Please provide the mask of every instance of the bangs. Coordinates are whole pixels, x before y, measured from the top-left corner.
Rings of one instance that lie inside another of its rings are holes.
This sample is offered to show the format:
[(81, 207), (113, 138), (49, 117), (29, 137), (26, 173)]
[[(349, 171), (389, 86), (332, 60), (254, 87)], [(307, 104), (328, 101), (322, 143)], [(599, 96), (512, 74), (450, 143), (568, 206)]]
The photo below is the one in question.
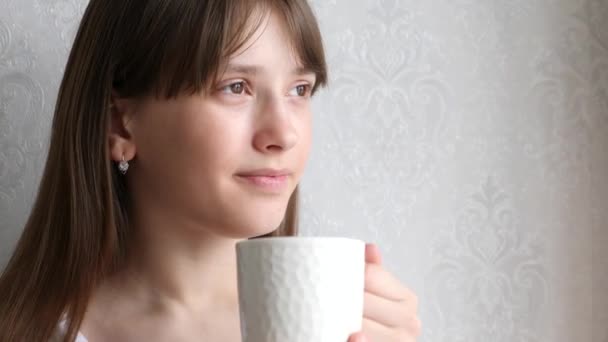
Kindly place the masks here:
[(158, 97), (172, 98), (183, 92), (195, 93), (209, 90), (217, 81), (232, 55), (241, 50), (247, 48), (246, 44), (251, 41), (255, 33), (264, 23), (270, 13), (276, 13), (284, 24), (289, 44), (302, 67), (315, 73), (317, 79), (312, 92), (327, 83), (327, 71), (323, 46), (317, 22), (306, 0), (266, 0), (262, 1), (240, 0), (197, 0), (185, 1), (173, 0), (148, 8), (148, 13), (144, 12), (139, 23), (133, 25), (138, 28), (123, 49), (124, 53), (121, 60), (129, 62), (117, 64), (113, 85), (119, 95), (125, 97), (133, 97), (152, 94)]
[(306, 0), (297, 1), (286, 1), (276, 0), (271, 2), (275, 11), (282, 17), (290, 45), (303, 68), (316, 74), (316, 81), (311, 92), (314, 94), (318, 88), (327, 85), (327, 68), (324, 49), (321, 34), (315, 16)]

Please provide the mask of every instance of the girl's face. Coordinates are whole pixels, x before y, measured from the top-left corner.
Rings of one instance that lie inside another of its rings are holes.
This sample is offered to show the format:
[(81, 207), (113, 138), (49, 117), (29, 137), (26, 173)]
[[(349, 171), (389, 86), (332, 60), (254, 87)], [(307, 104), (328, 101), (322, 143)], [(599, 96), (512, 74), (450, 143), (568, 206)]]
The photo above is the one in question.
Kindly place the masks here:
[(309, 152), (311, 141), (311, 123), (310, 92), (315, 82), (315, 73), (302, 69), (290, 46), (281, 21), (274, 15), (270, 15), (240, 52), (234, 55), (213, 91), (204, 94), (184, 95), (172, 100), (145, 98), (137, 104), (135, 113), (127, 124), (135, 151), (135, 157), (128, 175), (135, 208), (139, 211), (143, 209), (160, 219), (165, 218), (175, 225), (205, 229), (227, 237), (244, 238), (268, 233), (278, 227), (285, 213), (289, 198), (301, 178)]

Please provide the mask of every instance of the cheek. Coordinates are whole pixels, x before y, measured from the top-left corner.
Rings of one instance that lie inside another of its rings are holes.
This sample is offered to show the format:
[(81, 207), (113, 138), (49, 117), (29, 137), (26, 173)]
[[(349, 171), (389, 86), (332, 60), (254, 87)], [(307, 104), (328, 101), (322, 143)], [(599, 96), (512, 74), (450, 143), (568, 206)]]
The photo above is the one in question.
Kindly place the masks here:
[(190, 167), (194, 173), (195, 178), (203, 175), (228, 176), (237, 169), (247, 143), (248, 135), (246, 127), (238, 122), (232, 122), (225, 120), (194, 120), (181, 128), (182, 134), (182, 144), (180, 153), (182, 157), (182, 162)]
[(137, 167), (137, 171), (147, 175), (163, 174), (166, 165), (171, 165), (176, 162), (175, 158), (180, 155), (175, 152), (179, 150), (176, 146), (182, 144), (182, 136), (179, 135), (179, 126), (176, 120), (170, 120), (176, 115), (152, 112), (142, 113), (135, 123), (136, 127), (134, 134), (134, 138), (136, 149)]
[(242, 150), (247, 138), (247, 131), (245, 125), (235, 120), (230, 120), (231, 116), (226, 114), (197, 108), (180, 108), (175, 110), (153, 113), (147, 118), (139, 123), (136, 142), (138, 157), (144, 173), (154, 177), (168, 177), (176, 188), (180, 188), (200, 185), (204, 183), (207, 175), (215, 175), (219, 173), (233, 171), (235, 161)]
[(305, 164), (308, 159), (310, 153), (312, 142), (312, 121), (310, 111), (305, 113), (301, 113), (300, 118), (302, 118), (298, 121), (299, 127), (299, 143), (298, 141), (299, 149), (298, 154), (299, 160), (301, 164)]

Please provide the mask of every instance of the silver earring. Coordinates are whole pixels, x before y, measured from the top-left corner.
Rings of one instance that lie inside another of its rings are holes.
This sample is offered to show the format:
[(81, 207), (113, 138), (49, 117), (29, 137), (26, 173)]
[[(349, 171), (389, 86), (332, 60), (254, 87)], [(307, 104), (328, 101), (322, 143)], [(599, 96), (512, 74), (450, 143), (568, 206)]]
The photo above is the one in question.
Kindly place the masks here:
[(124, 158), (124, 154), (122, 157), (122, 161), (119, 162), (118, 167), (119, 171), (124, 175), (126, 174), (129, 168), (129, 164)]

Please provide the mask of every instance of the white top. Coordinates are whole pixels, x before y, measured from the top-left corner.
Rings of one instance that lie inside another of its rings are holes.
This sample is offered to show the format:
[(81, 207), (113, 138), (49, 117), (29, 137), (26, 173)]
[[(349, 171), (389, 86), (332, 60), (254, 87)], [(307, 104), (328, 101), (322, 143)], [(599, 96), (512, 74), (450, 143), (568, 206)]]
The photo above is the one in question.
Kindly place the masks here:
[(77, 338), (76, 336), (75, 342), (88, 342), (88, 341), (82, 334), (78, 333)]
[[(67, 321), (63, 320), (59, 323), (59, 326), (56, 333), (50, 342), (57, 342), (61, 341), (65, 334), (67, 329), (66, 322)], [(88, 340), (79, 332), (74, 342), (88, 342)]]

